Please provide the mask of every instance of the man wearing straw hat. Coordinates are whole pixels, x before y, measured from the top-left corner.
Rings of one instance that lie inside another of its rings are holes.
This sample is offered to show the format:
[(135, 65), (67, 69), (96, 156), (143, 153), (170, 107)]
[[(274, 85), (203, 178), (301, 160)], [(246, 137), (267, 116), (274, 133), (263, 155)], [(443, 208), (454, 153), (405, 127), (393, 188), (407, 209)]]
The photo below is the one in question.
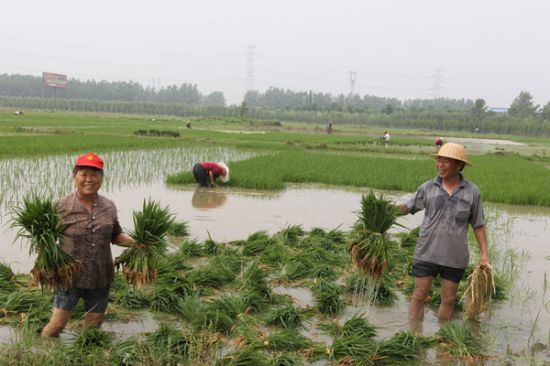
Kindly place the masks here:
[(413, 257), (413, 268), (412, 273), (415, 277), (415, 284), (409, 310), (409, 319), (414, 320), (422, 320), (424, 315), (424, 306), (434, 279), (438, 274), (441, 278), (441, 302), (438, 315), (441, 320), (448, 320), (452, 318), (458, 285), (469, 262), (468, 233), (468, 225), (472, 226), (481, 253), (480, 264), (488, 265), (489, 261), (485, 234), (483, 208), (478, 187), (464, 178), (461, 173), (465, 166), (470, 166), (464, 146), (454, 143), (445, 143), (438, 152), (431, 155), (436, 159), (437, 177), (420, 185), (414, 197), (401, 207), (404, 214), (413, 214), (424, 209), (425, 214)]

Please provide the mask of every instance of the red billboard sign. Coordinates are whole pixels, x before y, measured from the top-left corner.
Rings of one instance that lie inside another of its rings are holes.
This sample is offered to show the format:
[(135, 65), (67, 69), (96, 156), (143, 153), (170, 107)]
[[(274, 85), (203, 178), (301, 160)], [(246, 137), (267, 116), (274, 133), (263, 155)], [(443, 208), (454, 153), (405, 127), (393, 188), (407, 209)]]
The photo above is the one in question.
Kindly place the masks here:
[(43, 72), (43, 83), (45, 87), (63, 88), (67, 88), (68, 85), (67, 80), (67, 76), (65, 75), (46, 72)]

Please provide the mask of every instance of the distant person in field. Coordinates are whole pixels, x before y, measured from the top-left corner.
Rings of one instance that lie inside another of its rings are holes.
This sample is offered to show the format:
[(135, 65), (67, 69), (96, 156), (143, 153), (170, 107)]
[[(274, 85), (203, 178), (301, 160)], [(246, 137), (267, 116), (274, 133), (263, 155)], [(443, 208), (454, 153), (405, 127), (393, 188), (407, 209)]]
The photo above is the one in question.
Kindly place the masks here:
[(217, 185), (215, 183), (218, 178), (224, 183), (229, 181), (229, 168), (225, 163), (221, 162), (216, 163), (210, 162), (202, 162), (196, 164), (193, 169), (193, 173), (194, 177), (198, 184), (202, 187), (214, 187)]
[(441, 320), (452, 319), (458, 286), (463, 276), (470, 259), (468, 243), (468, 226), (471, 225), (481, 254), (480, 265), (488, 265), (489, 261), (487, 249), (483, 207), (478, 187), (464, 178), (461, 172), (465, 166), (472, 166), (467, 159), (465, 148), (460, 144), (446, 143), (433, 156), (436, 160), (437, 177), (422, 184), (414, 195), (401, 209), (404, 214), (412, 214), (425, 209), (424, 217), (413, 257), (412, 274), (415, 278), (414, 289), (409, 309), (409, 319), (418, 321), (423, 320), (425, 305), (434, 277), (441, 276), (441, 302), (438, 315)]
[(385, 131), (382, 137), (382, 139), (385, 145), (387, 145), (389, 143), (390, 139), (390, 135), (388, 131)]
[(436, 151), (438, 151), (440, 149), (443, 144), (443, 142), (444, 142), (442, 137), (437, 137), (435, 140), (434, 145), (435, 143)]
[(327, 131), (329, 134), (332, 133), (333, 127), (333, 122), (331, 121), (329, 121), (327, 127)]
[(84, 327), (99, 327), (102, 323), (109, 299), (109, 291), (114, 278), (114, 268), (111, 250), (111, 243), (126, 247), (130, 246), (135, 242), (128, 235), (123, 232), (118, 220), (116, 206), (112, 201), (103, 196), (98, 194), (104, 178), (103, 161), (100, 157), (92, 153), (88, 153), (77, 158), (72, 174), (76, 190), (60, 200), (56, 204), (56, 208), (60, 214), (65, 225), (64, 236), (60, 241), (59, 245), (61, 249), (81, 261), (84, 265), (72, 288), (68, 290), (56, 289), (54, 293), (54, 309), (50, 320), (41, 332), (42, 336), (56, 337), (64, 329), (80, 299), (84, 300)]

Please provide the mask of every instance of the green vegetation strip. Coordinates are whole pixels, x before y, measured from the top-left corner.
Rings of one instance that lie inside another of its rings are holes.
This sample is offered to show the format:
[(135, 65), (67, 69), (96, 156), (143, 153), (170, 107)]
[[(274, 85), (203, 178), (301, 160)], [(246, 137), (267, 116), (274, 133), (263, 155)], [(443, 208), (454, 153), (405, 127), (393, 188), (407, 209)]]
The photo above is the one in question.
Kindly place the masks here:
[[(427, 156), (416, 159), (388, 157), (340, 155), (320, 152), (298, 151), (288, 151), (265, 156), (260, 156), (230, 164), (232, 178), (228, 185), (246, 188), (273, 190), (283, 189), (286, 183), (315, 183), (414, 192), (419, 185), (437, 175), (434, 162)], [(467, 167), (464, 172), (465, 177), (479, 186), (484, 200), (509, 204), (550, 206), (550, 198), (545, 187), (550, 180), (550, 171), (541, 164), (517, 156), (479, 155), (470, 157), (475, 167)], [(167, 182), (171, 184), (185, 184), (194, 182), (193, 176), (189, 171), (167, 177)]]

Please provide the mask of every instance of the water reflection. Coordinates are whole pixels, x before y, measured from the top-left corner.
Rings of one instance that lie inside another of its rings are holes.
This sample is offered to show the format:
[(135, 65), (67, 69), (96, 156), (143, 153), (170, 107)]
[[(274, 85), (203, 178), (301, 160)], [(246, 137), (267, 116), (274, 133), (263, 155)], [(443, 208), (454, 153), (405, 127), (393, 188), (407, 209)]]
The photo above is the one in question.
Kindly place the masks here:
[(226, 204), (227, 198), (227, 194), (221, 189), (211, 189), (199, 187), (194, 191), (191, 201), (192, 205), (195, 209), (208, 211), (208, 210), (216, 208), (220, 208)]

